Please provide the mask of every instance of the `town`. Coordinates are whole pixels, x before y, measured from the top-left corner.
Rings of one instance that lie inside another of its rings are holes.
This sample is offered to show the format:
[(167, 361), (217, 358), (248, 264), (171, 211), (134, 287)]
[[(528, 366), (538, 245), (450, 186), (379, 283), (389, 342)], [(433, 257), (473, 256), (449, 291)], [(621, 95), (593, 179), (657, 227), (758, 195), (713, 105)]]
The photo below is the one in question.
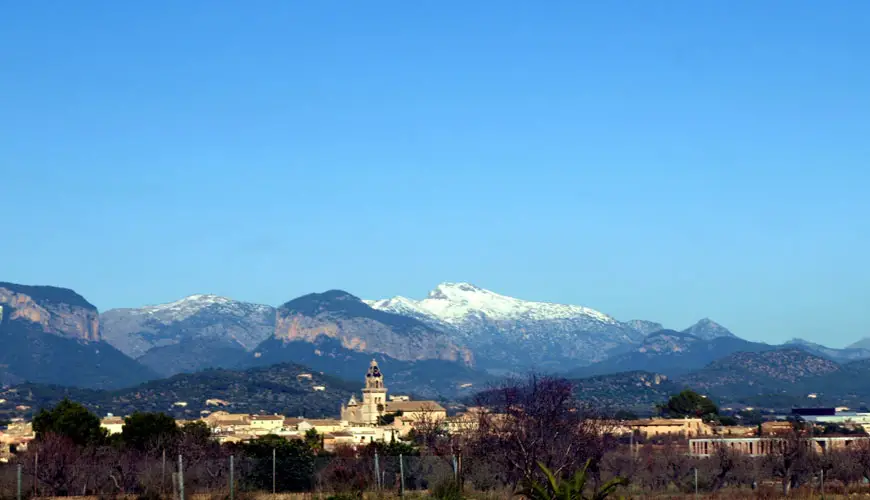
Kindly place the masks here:
[[(206, 425), (214, 439), (220, 444), (248, 442), (267, 435), (300, 440), (313, 434), (319, 436), (321, 449), (330, 452), (342, 447), (353, 447), (408, 439), (409, 435), (423, 426), (439, 428), (448, 434), (461, 434), (476, 430), (484, 409), (473, 407), (449, 417), (446, 409), (436, 401), (416, 401), (405, 395), (389, 395), (384, 375), (376, 361), (372, 360), (364, 376), (365, 383), (359, 399), (354, 395), (338, 409), (339, 418), (311, 418), (273, 414), (243, 414), (224, 411), (204, 411), (199, 421)], [(790, 432), (796, 419), (821, 428), (821, 434), (807, 438), (819, 452), (852, 446), (869, 439), (866, 432), (870, 426), (870, 412), (856, 412), (842, 407), (794, 409), (791, 414), (774, 416), (756, 425), (719, 425), (699, 417), (658, 418), (621, 420), (610, 419), (611, 425), (600, 425), (601, 432), (628, 439), (633, 446), (662, 439), (677, 440), (691, 456), (709, 456), (718, 445), (752, 456), (763, 455), (773, 449), (764, 442)], [(16, 417), (0, 433), (0, 461), (8, 461), (15, 453), (25, 451), (35, 435), (31, 422)], [(110, 414), (101, 418), (100, 425), (109, 436), (123, 433), (125, 417)], [(206, 405), (218, 407), (230, 406), (230, 402), (209, 398)], [(311, 378), (311, 374), (301, 373), (298, 378)], [(182, 426), (191, 421), (177, 420), (177, 425)]]

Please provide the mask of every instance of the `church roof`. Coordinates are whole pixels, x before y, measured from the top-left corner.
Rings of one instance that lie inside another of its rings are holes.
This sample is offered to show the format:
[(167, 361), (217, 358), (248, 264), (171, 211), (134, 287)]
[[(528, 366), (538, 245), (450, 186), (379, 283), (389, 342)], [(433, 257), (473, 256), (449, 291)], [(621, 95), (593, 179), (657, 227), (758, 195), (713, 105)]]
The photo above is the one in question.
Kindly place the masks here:
[(439, 412), (446, 411), (445, 408), (435, 401), (390, 401), (386, 403), (386, 412), (395, 412), (399, 411), (406, 412), (423, 412), (427, 411), (434, 412)]

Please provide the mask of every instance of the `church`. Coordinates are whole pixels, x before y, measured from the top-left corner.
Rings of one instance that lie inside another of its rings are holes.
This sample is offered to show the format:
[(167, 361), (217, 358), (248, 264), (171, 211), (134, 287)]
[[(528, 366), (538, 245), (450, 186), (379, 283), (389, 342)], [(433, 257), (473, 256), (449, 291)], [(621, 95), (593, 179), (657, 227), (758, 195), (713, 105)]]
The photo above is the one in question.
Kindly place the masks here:
[(353, 425), (369, 425), (374, 426), (379, 424), (379, 418), (390, 414), (409, 423), (427, 418), (433, 421), (440, 421), (446, 418), (446, 411), (441, 405), (434, 401), (391, 401), (387, 399), (387, 390), (384, 384), (384, 377), (376, 361), (372, 360), (365, 376), (365, 386), (362, 390), (362, 398), (359, 402), (353, 394), (347, 404), (341, 406), (341, 420)]

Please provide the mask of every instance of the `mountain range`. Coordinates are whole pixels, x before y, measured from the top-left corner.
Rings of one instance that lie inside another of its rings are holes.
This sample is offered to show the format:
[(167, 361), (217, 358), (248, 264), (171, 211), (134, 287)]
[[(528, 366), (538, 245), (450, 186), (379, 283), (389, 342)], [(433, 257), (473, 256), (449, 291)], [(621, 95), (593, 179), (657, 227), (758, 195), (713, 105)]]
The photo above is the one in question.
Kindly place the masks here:
[(315, 372), (355, 380), (372, 357), (390, 370), (392, 390), (428, 397), (459, 398), (504, 376), (532, 371), (561, 373), (577, 378), (601, 377), (617, 373), (646, 373), (673, 380), (710, 368), (732, 356), (781, 352), (800, 352), (839, 365), (870, 358), (870, 351), (858, 345), (839, 350), (796, 339), (781, 346), (745, 341), (711, 319), (703, 319), (682, 331), (670, 330), (656, 322), (640, 319), (621, 321), (588, 307), (521, 300), (465, 283), (441, 283), (421, 300), (399, 297), (366, 301), (340, 289), (305, 295), (275, 307), (204, 294), (194, 295), (166, 304), (109, 310), (100, 314), (92, 304), (69, 289), (0, 283), (0, 384), (31, 382), (114, 390), (151, 380), (211, 369), (260, 369), (282, 363), (302, 364)]

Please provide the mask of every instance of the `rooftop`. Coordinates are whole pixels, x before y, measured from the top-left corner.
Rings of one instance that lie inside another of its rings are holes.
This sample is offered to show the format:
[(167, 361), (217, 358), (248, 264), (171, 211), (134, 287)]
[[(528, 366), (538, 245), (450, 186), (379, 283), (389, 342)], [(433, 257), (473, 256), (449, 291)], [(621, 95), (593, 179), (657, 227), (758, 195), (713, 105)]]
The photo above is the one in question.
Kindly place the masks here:
[(447, 411), (440, 404), (434, 401), (388, 401), (386, 404), (386, 412), (395, 412), (399, 411), (406, 412), (421, 412), (428, 411), (433, 412), (437, 411), (440, 412)]

